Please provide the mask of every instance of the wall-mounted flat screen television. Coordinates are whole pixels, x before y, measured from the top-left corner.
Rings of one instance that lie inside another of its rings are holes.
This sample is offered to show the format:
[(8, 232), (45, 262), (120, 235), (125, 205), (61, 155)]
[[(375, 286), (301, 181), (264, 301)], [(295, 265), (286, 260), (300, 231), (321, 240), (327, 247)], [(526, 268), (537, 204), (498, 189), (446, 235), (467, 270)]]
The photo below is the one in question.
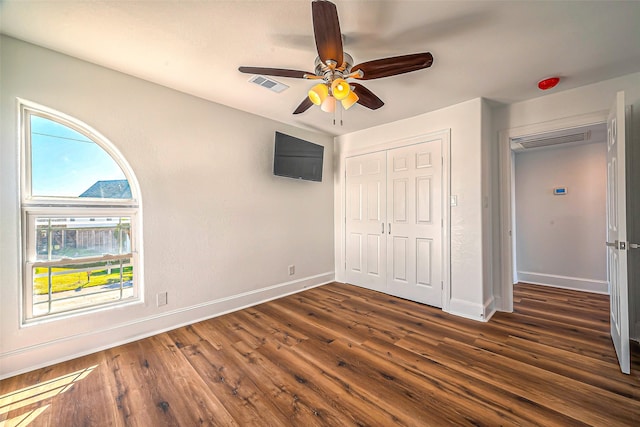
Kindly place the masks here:
[(306, 180), (322, 182), (323, 159), (324, 147), (295, 137), (278, 132), (275, 133), (274, 175)]

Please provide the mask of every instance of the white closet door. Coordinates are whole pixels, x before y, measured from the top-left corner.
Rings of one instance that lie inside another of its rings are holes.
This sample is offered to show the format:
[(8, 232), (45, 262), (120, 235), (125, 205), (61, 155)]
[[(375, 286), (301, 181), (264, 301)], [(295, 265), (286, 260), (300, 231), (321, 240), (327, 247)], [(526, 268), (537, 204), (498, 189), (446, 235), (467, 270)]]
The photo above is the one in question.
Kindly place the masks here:
[(390, 294), (438, 307), (442, 307), (442, 264), (443, 260), (442, 233), (442, 169), (441, 140), (390, 150), (387, 153), (387, 287)]
[(385, 222), (386, 214), (386, 152), (378, 152), (346, 159), (346, 276), (347, 282), (387, 293), (386, 284), (386, 226)]

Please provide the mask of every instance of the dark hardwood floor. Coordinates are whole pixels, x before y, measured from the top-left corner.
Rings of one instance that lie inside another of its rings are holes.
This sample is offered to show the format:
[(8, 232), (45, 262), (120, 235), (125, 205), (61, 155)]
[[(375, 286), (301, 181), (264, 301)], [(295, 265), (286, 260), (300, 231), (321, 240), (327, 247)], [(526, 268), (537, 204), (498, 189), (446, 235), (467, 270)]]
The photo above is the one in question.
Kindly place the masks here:
[(455, 425), (640, 426), (640, 360), (635, 344), (631, 376), (620, 373), (608, 331), (608, 298), (604, 296), (523, 284), (514, 287), (515, 313), (498, 313), (486, 324), (448, 315), (440, 310), (356, 287), (336, 283), (327, 285), (71, 361), (4, 380), (0, 384), (0, 425), (41, 426), (306, 426), (392, 425), (437, 426)]

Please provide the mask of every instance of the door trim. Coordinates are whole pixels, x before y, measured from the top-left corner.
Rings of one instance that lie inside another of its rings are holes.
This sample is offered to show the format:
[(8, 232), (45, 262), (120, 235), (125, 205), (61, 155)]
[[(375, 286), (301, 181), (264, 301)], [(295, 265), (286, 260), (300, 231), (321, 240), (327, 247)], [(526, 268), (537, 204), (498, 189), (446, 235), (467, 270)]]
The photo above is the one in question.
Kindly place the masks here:
[(335, 234), (336, 242), (336, 280), (344, 282), (346, 275), (346, 171), (345, 165), (346, 158), (366, 154), (438, 140), (442, 140), (442, 217), (443, 221), (442, 234), (442, 248), (443, 252), (442, 263), (442, 310), (448, 312), (451, 298), (451, 267), (450, 244), (450, 188), (451, 184), (450, 175), (450, 142), (451, 128), (437, 131), (389, 141), (361, 148), (343, 150), (336, 148), (339, 153), (337, 161), (336, 182), (339, 187), (339, 196), (334, 199), (340, 206), (336, 211), (336, 230)]
[(499, 179), (500, 251), (501, 267), (499, 272), (500, 276), (500, 292), (494, 292), (495, 296), (496, 308), (501, 311), (513, 312), (513, 296), (515, 248), (516, 231), (514, 227), (515, 222), (513, 172), (514, 155), (510, 145), (511, 139), (515, 138), (597, 124), (607, 124), (608, 110), (604, 110), (596, 112), (539, 123), (510, 128), (499, 132)]

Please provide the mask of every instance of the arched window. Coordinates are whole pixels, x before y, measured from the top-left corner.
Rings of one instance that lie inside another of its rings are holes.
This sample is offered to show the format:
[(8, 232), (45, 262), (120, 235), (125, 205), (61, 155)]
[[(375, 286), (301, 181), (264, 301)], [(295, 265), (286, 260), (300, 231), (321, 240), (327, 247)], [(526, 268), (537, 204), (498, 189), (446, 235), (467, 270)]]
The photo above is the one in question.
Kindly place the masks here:
[(140, 266), (138, 260), (141, 246), (138, 186), (131, 168), (115, 147), (105, 138), (84, 123), (44, 107), (22, 100), (20, 104), (22, 140), (22, 172), (21, 195), (24, 268), (23, 317), (26, 322), (47, 317), (59, 316), (65, 313), (91, 310), (108, 305), (122, 304), (138, 300), (140, 296)]

